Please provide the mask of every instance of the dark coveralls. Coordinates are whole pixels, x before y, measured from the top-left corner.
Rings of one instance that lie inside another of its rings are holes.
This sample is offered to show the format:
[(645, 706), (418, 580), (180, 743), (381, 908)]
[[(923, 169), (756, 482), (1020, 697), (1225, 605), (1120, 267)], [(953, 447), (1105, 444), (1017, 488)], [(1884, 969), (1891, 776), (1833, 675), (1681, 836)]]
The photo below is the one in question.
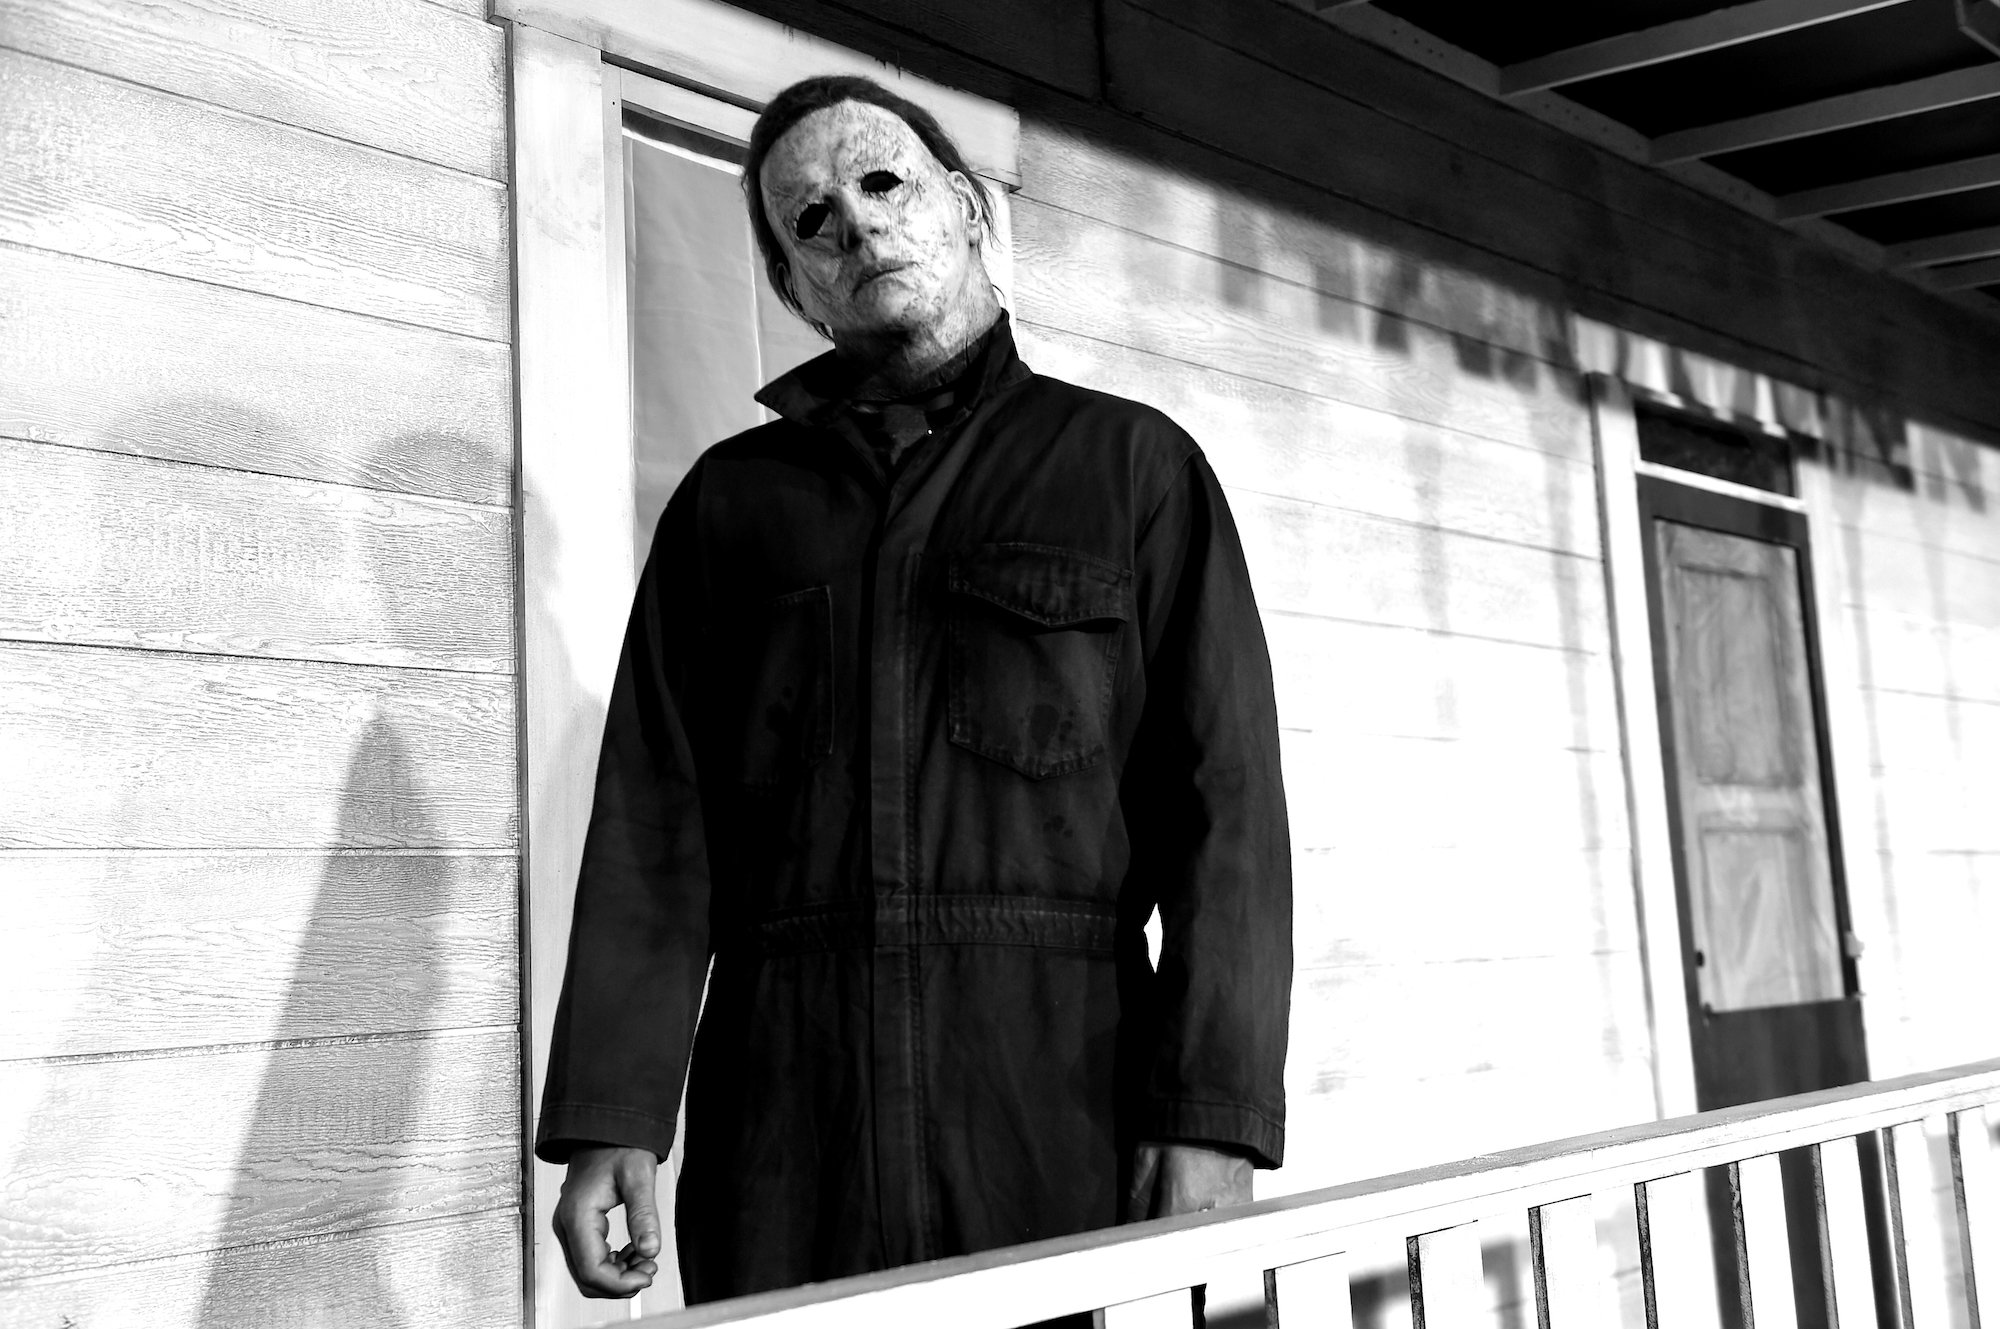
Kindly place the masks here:
[[(607, 720), (536, 1149), (554, 1163), (585, 1141), (669, 1151), (685, 1073), (689, 1132), (677, 1218), (684, 1287), (697, 1302), (1115, 1224), (1135, 1141), (1208, 1143), (1275, 1167), (1282, 1159), (1291, 918), (1289, 850), (1270, 665), (1237, 534), (1214, 475), (1190, 437), (1154, 409), (1030, 373), (1002, 318), (950, 411), (889, 476), (839, 397), (836, 357), (811, 362), (758, 394), (783, 417), (709, 449), (664, 512), (635, 600)], [(1158, 973), (1152, 972), (1142, 928), (1157, 905), (1164, 935)]]

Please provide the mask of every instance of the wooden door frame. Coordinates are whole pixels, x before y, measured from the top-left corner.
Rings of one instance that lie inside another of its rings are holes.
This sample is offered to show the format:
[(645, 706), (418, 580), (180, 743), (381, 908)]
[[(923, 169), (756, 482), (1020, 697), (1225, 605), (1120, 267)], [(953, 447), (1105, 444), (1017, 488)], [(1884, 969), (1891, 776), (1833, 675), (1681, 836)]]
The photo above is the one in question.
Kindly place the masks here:
[(1696, 1098), (1688, 990), (1679, 971), (1683, 946), (1665, 772), (1665, 756), (1656, 703), (1658, 670), (1650, 623), (1638, 486), (1641, 465), (1632, 387), (1614, 375), (1598, 373), (1587, 376), (1596, 457), (1613, 664), (1624, 761), (1633, 874), (1652, 1037), (1656, 1111), (1662, 1119), (1694, 1113)]
[[(1810, 721), (1814, 732), (1826, 846), (1840, 947), (1843, 999), (1860, 996), (1858, 968), (1848, 940), (1854, 935), (1828, 726), (1809, 521), (1801, 500), (1719, 483), (1689, 484), (1686, 473), (1661, 474), (1671, 468), (1647, 466), (1637, 481), (1642, 533), (1650, 520), (1661, 519), (1781, 545), (1794, 550), (1807, 676)], [(1699, 1017), (1702, 1001), (1695, 967), (1685, 830), (1678, 783), (1670, 778), (1665, 781), (1669, 828), (1683, 830), (1670, 838), (1675, 866), (1685, 1000), (1692, 1020)], [(1667, 656), (1664, 619), (1658, 611), (1663, 602), (1663, 571), (1649, 543), (1642, 547), (1654, 657), (1663, 662)], [(1672, 681), (1662, 667), (1656, 681), (1664, 772), (1675, 769), (1676, 739), (1665, 718), (1672, 701)]]
[(631, 534), (633, 494), (625, 282), (623, 127), (625, 105), (708, 132), (740, 136), (768, 97), (797, 79), (820, 73), (865, 74), (936, 113), (995, 195), (996, 243), (987, 254), (997, 285), (1011, 291), (1011, 234), (1006, 193), (1019, 185), (1019, 116), (1013, 108), (951, 89), (715, 0), (493, 0), (492, 16), (510, 35), (518, 472), (517, 476), (523, 887), (520, 921), (524, 1276), (528, 1322), (537, 1316), (537, 1271), (562, 1269), (547, 1253), (551, 1188), (528, 1153), (537, 1121), (541, 1076), (563, 958), (532, 940), (566, 935), (609, 691), (636, 575)]
[[(1649, 475), (1782, 509), (1803, 523), (1809, 547), (1822, 556), (1806, 580), (1802, 605), (1812, 618), (1819, 669), (1815, 702), (1830, 827), (1839, 826), (1842, 892), (1850, 930), (1861, 940), (1883, 932), (1865, 888), (1870, 826), (1856, 800), (1865, 790), (1865, 780), (1838, 776), (1865, 774), (1866, 745), (1852, 711), (1857, 677), (1840, 615), (1840, 549), (1828, 476), (1821, 465), (1803, 460), (1798, 469), (1799, 498), (1787, 498), (1640, 459), (1636, 404), (1689, 413), (1692, 402), (1644, 379), (1650, 359), (1641, 355), (1613, 356), (1617, 370), (1587, 373), (1586, 392), (1593, 423), (1613, 659), (1623, 744), (1635, 887), (1654, 1053), (1655, 1102), (1662, 1118), (1696, 1111), (1691, 1017), (1698, 1008), (1686, 969), (1664, 744), (1657, 703), (1662, 663), (1653, 638), (1639, 481)], [(1756, 415), (1738, 417), (1720, 410), (1698, 412), (1727, 427), (1770, 432), (1776, 428), (1773, 402), (1786, 401), (1797, 414), (1812, 395), (1743, 371), (1732, 371), (1749, 386), (1735, 395), (1760, 407)], [(1848, 957), (1859, 994), (1867, 992), (1867, 960)], [(1863, 1002), (1864, 1032), (1885, 1015)], [(1679, 354), (1662, 347), (1660, 360)]]

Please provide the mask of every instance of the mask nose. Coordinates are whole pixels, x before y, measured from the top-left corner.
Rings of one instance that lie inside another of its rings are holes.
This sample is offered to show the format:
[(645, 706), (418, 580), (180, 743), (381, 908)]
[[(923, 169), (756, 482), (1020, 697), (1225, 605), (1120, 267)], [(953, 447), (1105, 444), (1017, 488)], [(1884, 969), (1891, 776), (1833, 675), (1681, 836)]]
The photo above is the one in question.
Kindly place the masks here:
[(852, 251), (868, 241), (886, 233), (889, 228), (889, 209), (883, 201), (850, 189), (842, 191), (832, 202), (839, 244), (843, 251)]

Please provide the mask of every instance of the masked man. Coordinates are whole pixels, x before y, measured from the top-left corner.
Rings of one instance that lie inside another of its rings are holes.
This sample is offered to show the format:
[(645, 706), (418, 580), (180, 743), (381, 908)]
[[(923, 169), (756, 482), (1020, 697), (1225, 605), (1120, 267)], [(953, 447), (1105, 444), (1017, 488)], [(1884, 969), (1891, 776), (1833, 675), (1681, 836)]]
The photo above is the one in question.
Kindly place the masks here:
[[(651, 1281), (661, 1241), (652, 1185), (687, 1083), (687, 1150), (677, 1198), (681, 1269), (689, 1301), (711, 1300), (1250, 1198), (1250, 1168), (1280, 1164), (1291, 951), (1289, 849), (1270, 668), (1239, 541), (1214, 474), (1191, 439), (1156, 410), (1033, 374), (1020, 358), (984, 268), (991, 204), (931, 115), (867, 80), (824, 77), (781, 92), (756, 123), (745, 173), (748, 208), (775, 290), (835, 346), (757, 395), (782, 418), (711, 447), (664, 511), (636, 596), (609, 710), (536, 1149), (570, 1168), (555, 1222), (577, 1284), (589, 1295), (628, 1296)], [(606, 1212), (623, 1203), (634, 1242), (609, 1251)], [(1143, 929), (1157, 908), (1163, 939), (1155, 972)]]

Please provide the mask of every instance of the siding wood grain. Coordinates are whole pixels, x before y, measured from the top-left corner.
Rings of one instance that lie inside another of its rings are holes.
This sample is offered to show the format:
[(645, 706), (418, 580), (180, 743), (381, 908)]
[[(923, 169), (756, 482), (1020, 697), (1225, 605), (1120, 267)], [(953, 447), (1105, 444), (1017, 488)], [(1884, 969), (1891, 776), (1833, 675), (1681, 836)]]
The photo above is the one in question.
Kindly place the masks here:
[(0, 644), (0, 692), (10, 703), (0, 718), (0, 743), (11, 755), (0, 766), (0, 804), (11, 809), (0, 839), (5, 848), (428, 847), (505, 847), (514, 844), (517, 820), (514, 679), (503, 676), (192, 656), (83, 647)]
[(504, 186), (487, 180), (239, 114), (19, 53), (0, 51), (0, 117), (11, 178), (0, 196), (0, 240), (497, 340), (508, 337), (511, 318)]
[(0, 32), (10, 47), (242, 112), (495, 179), (506, 178), (504, 33), (478, 18), (414, 0), (345, 0), (336, 8), (299, 0), (153, 0), (142, 6), (109, 0), (0, 0)]
[(1518, 644), (1427, 630), (1353, 622), (1266, 610), (1263, 619), (1276, 679), (1281, 727), (1323, 733), (1446, 740), (1475, 739), (1537, 748), (1619, 751), (1621, 743), (1609, 656)]
[(512, 1208), (485, 1213), (108, 1268), (0, 1285), (0, 1322), (37, 1326), (70, 1323), (95, 1329), (199, 1329), (236, 1324), (367, 1325), (374, 1329), (420, 1329), (450, 1323), (499, 1326), (521, 1322), (520, 1219)]
[(1017, 198), (1014, 220), (1017, 270), (1016, 305), (1024, 322), (1456, 430), (1466, 434), (1574, 457), (1588, 456), (1588, 418), (1578, 375), (1525, 357), (1502, 358), (1434, 329), (1325, 296), (1309, 286), (1281, 281), (1239, 282), (1240, 271), (1214, 258)]
[[(1408, 1097), (1441, 1090), (1440, 1082), (1498, 1067), (1516, 1071), (1539, 1066), (1551, 1078), (1569, 1075), (1573, 1067), (1617, 1063), (1646, 1050), (1644, 992), (1639, 953), (1628, 951), (1586, 955), (1300, 969), (1294, 989), (1293, 1024), (1296, 1065), (1288, 1059), (1287, 1085), (1313, 1094), (1338, 1093), (1348, 1081), (1404, 1075), (1429, 1089), (1406, 1088)], [(1395, 1013), (1381, 1021), (1354, 1018), (1359, 1011)], [(1412, 1073), (1411, 1047), (1423, 1048), (1422, 1069)], [(1559, 1133), (1542, 1132), (1533, 1139), (1555, 1138)]]
[(513, 438), (509, 352), (506, 344), (438, 332), (110, 264), (0, 244), (0, 364), (0, 436), (496, 504), (510, 502)]
[(0, 1251), (0, 1283), (73, 1270), (500, 1208), (518, 1201), (520, 1168), (517, 1034), (512, 1028), (162, 1057), (0, 1064), (0, 1120), (8, 1123), (9, 1165), (0, 1186), (9, 1238)]
[(64, 853), (0, 851), (0, 903), (10, 922), (0, 937), (0, 1061), (512, 1023), (518, 1016), (518, 858), (511, 853), (477, 855), (424, 853)]
[[(1347, 1076), (1338, 1093), (1315, 1095), (1294, 1088), (1288, 1110), (1286, 1167), (1257, 1178), (1260, 1199), (1432, 1164), (1444, 1157), (1462, 1157), (1603, 1129), (1604, 1123), (1642, 1121), (1654, 1116), (1650, 1065), (1642, 1047), (1618, 1062), (1592, 1056), (1552, 1070), (1545, 1062), (1516, 1068), (1498, 1063), (1488, 1069), (1430, 1077), (1404, 1066), (1383, 1077)], [(1400, 1029), (1386, 1035), (1416, 1046), (1417, 1031)], [(1563, 1093), (1549, 1093), (1551, 1075), (1561, 1075)]]
[(2000, 523), (1994, 511), (1985, 510), (1990, 502), (2000, 511), (2000, 490), (1976, 491), (1971, 502), (1956, 502), (1881, 485), (1856, 486), (1837, 489), (1837, 516), (1841, 527), (1868, 542), (1880, 538), (2000, 564)]
[[(1327, 967), (1570, 957), (1639, 949), (1638, 928), (1628, 869), (1618, 850), (1579, 849), (1562, 845), (1519, 844), (1497, 852), (1489, 847), (1368, 846), (1310, 850), (1294, 856), (1297, 963), (1301, 970)], [(1533, 882), (1533, 908), (1506, 883)]]
[(1927, 544), (1871, 533), (1849, 547), (1846, 558), (1849, 580), (1842, 591), (1849, 606), (1919, 618), (1940, 626), (2000, 629), (2000, 560), (1982, 558)]
[(1987, 703), (2000, 703), (2000, 630), (1959, 624), (1941, 624), (1925, 614), (1907, 614), (1868, 605), (1850, 607), (1846, 613), (1847, 628), (1866, 670), (1866, 681), (1871, 689)]
[(1462, 634), (1521, 644), (1600, 652), (1608, 649), (1605, 595), (1599, 566), (1594, 560), (1442, 530), (1332, 510), (1296, 500), (1230, 490), (1228, 498), (1239, 525), (1261, 609)]
[(1224, 484), (1270, 495), (1284, 495), (1353, 511), (1594, 556), (1599, 547), (1594, 474), (1588, 462), (1525, 446), (1501, 445), (1453, 429), (1039, 326), (1023, 325), (1023, 355), (1038, 371), (1145, 402), (1166, 412), (1198, 440)]
[(513, 668), (512, 519), (507, 510), (252, 474), (223, 475), (209, 468), (30, 443), (0, 441), (0, 563), (15, 571), (0, 590), (0, 638), (493, 672)]
[(1210, 154), (1178, 140), (1169, 158), (1142, 155), (1132, 130), (1115, 142), (1075, 124), (1038, 119), (1023, 122), (1023, 153), (1034, 165), (1021, 193), (1038, 203), (1212, 257), (1240, 269), (1239, 288), (1271, 279), (1312, 286), (1330, 301), (1351, 303), (1486, 344), (1494, 350), (1561, 364), (1570, 362), (1568, 317), (1546, 278), (1524, 268), (1511, 283), (1495, 277), (1492, 257), (1446, 240), (1414, 248), (1408, 227), (1391, 228), (1346, 200), (1255, 171), (1239, 162), (1201, 160)]
[(1878, 691), (1865, 694), (1862, 706), (1871, 743), (1873, 791), (1883, 848), (1889, 853), (2000, 850), (2000, 818), (1992, 813), (2000, 804), (2000, 705)]
[[(1618, 775), (1622, 768), (1617, 754), (1518, 748), (1514, 745), (1297, 733), (1282, 734), (1284, 772), (1294, 852), (1324, 848), (1465, 848), (1485, 850), (1497, 866), (1525, 848), (1545, 852), (1558, 848), (1621, 850), (1629, 846), (1629, 829)], [(1500, 880), (1515, 879), (1495, 867)]]
[[(1027, 0), (1019, 4), (995, 5), (986, 0), (875, 0), (865, 8), (871, 28), (887, 37), (872, 53), (893, 63), (909, 66), (908, 34), (920, 34), (927, 46), (932, 42), (986, 63), (1084, 97), (1094, 97), (1098, 90), (1095, 20), (1090, 7), (1067, 0)], [(828, 18), (813, 11), (824, 7), (753, 0), (743, 6), (794, 23), (802, 19), (825, 24)], [(878, 25), (890, 25), (887, 34)]]

